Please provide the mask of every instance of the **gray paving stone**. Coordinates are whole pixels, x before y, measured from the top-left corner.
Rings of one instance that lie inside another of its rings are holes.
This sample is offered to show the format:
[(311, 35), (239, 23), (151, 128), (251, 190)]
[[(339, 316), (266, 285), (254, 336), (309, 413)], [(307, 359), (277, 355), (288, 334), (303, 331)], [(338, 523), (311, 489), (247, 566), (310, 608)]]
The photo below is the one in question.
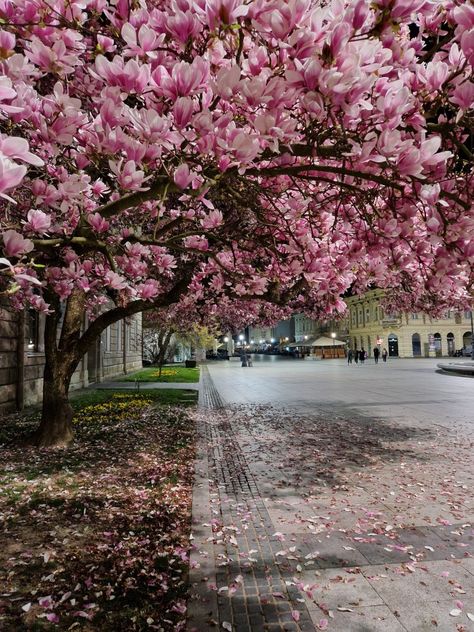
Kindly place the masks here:
[(459, 616), (454, 617), (449, 614), (456, 606), (453, 599), (437, 601), (419, 601), (415, 604), (408, 603), (399, 613), (399, 620), (408, 632), (424, 632), (427, 630), (439, 630), (443, 632), (458, 632), (464, 628), (466, 632), (474, 630), (474, 624), (467, 616), (467, 612), (474, 613), (474, 597), (469, 597), (462, 599), (464, 606)]
[(436, 601), (462, 599), (463, 595), (454, 589), (458, 587), (469, 595), (474, 591), (474, 576), (466, 570), (459, 561), (432, 561), (408, 568), (404, 566), (385, 565), (364, 567), (362, 571), (367, 580), (389, 607), (394, 611), (401, 612), (410, 605), (414, 606), (418, 603)]
[[(225, 525), (237, 525), (242, 531), (235, 533), (237, 548), (229, 543), (210, 545), (215, 554), (224, 553), (234, 559), (228, 566), (217, 568), (218, 586), (227, 585), (238, 575), (243, 575), (243, 586), (233, 597), (214, 598), (218, 612), (208, 608), (199, 631), (209, 629), (211, 613), (220, 625), (225, 620), (250, 631), (291, 629), (300, 632), (317, 629), (319, 620), (326, 617), (311, 599), (302, 605), (296, 600), (302, 596), (298, 588), (283, 583), (296, 575), (300, 582), (317, 584), (315, 601), (333, 604), (334, 619), (330, 619), (330, 628), (336, 632), (410, 632), (410, 616), (416, 632), (424, 631), (434, 601), (443, 607), (437, 614), (440, 632), (448, 632), (457, 621), (465, 626), (470, 622), (446, 620), (444, 606), (457, 598), (467, 602), (455, 589), (471, 591), (474, 578), (474, 562), (469, 558), (474, 538), (466, 519), (473, 508), (464, 492), (434, 496), (429, 486), (443, 466), (426, 457), (426, 466), (413, 473), (413, 502), (408, 503), (397, 487), (401, 459), (410, 469), (422, 455), (405, 450), (406, 436), (419, 431), (420, 450), (433, 434), (432, 428), (423, 430), (423, 422), (431, 423), (432, 412), (417, 416), (417, 428), (412, 427), (414, 396), (404, 396), (412, 408), (404, 420), (393, 425), (393, 437), (385, 447), (385, 462), (378, 470), (378, 489), (371, 485), (372, 462), (354, 448), (348, 461), (338, 463), (337, 477), (345, 478), (347, 489), (335, 487), (336, 479), (325, 479), (328, 464), (308, 461), (303, 430), (301, 444), (301, 459), (297, 466), (286, 463), (284, 450), (269, 463), (263, 436), (254, 438), (245, 426), (236, 427), (227, 414), (206, 424), (209, 470), (206, 478), (202, 471), (194, 494), (200, 505), (193, 510), (194, 528), (201, 539), (201, 523), (220, 515)], [(367, 379), (356, 377), (357, 390), (348, 381), (344, 397), (349, 393), (361, 404), (357, 413), (351, 408), (351, 426), (346, 426), (351, 437), (359, 428), (379, 431), (367, 421), (374, 410), (388, 418), (388, 412), (365, 395), (360, 380), (369, 388), (372, 379), (379, 380), (380, 372)], [(306, 386), (288, 374), (300, 399), (299, 410), (340, 421), (346, 413), (340, 407), (320, 402), (314, 407), (314, 380), (305, 398), (300, 397)], [(474, 476), (466, 462), (455, 463), (460, 474), (446, 468), (445, 475), (473, 484)], [(260, 402), (269, 386), (268, 376), (258, 369), (256, 373)], [(212, 383), (208, 382), (206, 399), (213, 406), (222, 407), (223, 403)], [(256, 389), (242, 391), (236, 381), (248, 379), (241, 373), (233, 372), (233, 394), (253, 395)], [(297, 560), (275, 558), (275, 552), (295, 546)], [(342, 530), (365, 536), (376, 533), (369, 542), (353, 541)], [(314, 548), (319, 551), (313, 565), (305, 566), (305, 556)], [(324, 396), (328, 402), (337, 393), (326, 379)], [(281, 394), (274, 391), (268, 402), (290, 392), (280, 380)], [(286, 599), (265, 603), (273, 593), (283, 593)], [(245, 559), (245, 555), (251, 549), (255, 549), (256, 564)], [(290, 618), (293, 608), (302, 612), (298, 624)], [(230, 391), (219, 377), (219, 389), (225, 397)], [(381, 535), (387, 522), (393, 526), (390, 536)], [(287, 536), (283, 543), (272, 535), (278, 530)], [(448, 405), (459, 416), (458, 399)], [(348, 566), (360, 567), (363, 573), (348, 573)], [(446, 516), (453, 525), (441, 525), (438, 520)], [(207, 584), (194, 581), (193, 586), (202, 590)], [(447, 564), (450, 575), (439, 580)], [(337, 607), (350, 608), (353, 612), (337, 611)], [(202, 567), (212, 566), (212, 555)], [(441, 411), (442, 399), (440, 394), (436, 405)], [(313, 534), (308, 525), (323, 532)], [(416, 603), (428, 604), (420, 607), (416, 616)], [(401, 376), (393, 364), (393, 375)], [(407, 410), (402, 402), (397, 411)], [(323, 517), (308, 523), (313, 516)], [(203, 506), (209, 510), (207, 520)], [(411, 384), (404, 382), (407, 392)]]

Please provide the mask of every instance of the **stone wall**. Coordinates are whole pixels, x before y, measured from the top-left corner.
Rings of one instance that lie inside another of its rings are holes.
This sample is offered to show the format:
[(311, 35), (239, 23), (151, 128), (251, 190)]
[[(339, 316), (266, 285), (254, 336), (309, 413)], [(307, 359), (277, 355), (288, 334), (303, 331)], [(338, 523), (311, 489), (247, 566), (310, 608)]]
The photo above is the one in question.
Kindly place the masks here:
[[(0, 308), (0, 413), (12, 412), (22, 406), (28, 406), (40, 403), (42, 398), (44, 359), (44, 319), (40, 315), (32, 327), (29, 313), (23, 314), (9, 310), (4, 303)], [(85, 387), (92, 383), (137, 370), (142, 367), (142, 319), (140, 314), (130, 318), (125, 324), (121, 321), (112, 325), (102, 334), (101, 338), (94, 347), (81, 361), (71, 380), (71, 390)], [(23, 348), (23, 354), (19, 348), (20, 343)]]
[(15, 409), (16, 405), (17, 393), (16, 385), (18, 374), (18, 322), (17, 315), (8, 310), (5, 305), (0, 305), (0, 413), (9, 410)]

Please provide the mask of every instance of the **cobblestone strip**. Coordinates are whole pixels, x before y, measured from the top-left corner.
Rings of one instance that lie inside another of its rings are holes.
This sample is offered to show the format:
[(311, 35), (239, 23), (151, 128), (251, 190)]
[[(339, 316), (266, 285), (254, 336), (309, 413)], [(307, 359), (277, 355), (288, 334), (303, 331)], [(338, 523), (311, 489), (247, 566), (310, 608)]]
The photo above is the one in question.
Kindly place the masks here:
[(199, 446), (193, 502), (193, 531), (195, 549), (191, 556), (191, 565), (200, 565), (191, 570), (192, 597), (189, 604), (189, 630), (212, 630), (214, 626), (239, 632), (275, 632), (280, 631), (311, 632), (315, 629), (301, 594), (292, 581), (292, 575), (280, 568), (277, 554), (282, 548), (282, 544), (274, 534), (274, 528), (247, 463), (233, 432), (232, 422), (210, 377), (207, 368), (203, 366), (200, 407), (214, 412), (199, 428)]

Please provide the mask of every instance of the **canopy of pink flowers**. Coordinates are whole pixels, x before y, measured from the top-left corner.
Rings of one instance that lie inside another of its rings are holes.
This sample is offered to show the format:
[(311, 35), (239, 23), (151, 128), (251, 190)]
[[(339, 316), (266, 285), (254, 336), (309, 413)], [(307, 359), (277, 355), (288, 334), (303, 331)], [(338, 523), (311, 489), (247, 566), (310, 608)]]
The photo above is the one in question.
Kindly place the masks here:
[(343, 292), (376, 286), (397, 288), (392, 302), (427, 311), (468, 304), (473, 280), (474, 242), (472, 126), (474, 122), (474, 6), (449, 0), (334, 0), (330, 2), (288, 0), (0, 0), (0, 269), (14, 306), (29, 304), (48, 312), (51, 294), (66, 300), (76, 290), (86, 293), (90, 313), (111, 297), (122, 304), (141, 299), (154, 303), (182, 278), (187, 288), (180, 293), (183, 311), (197, 301), (232, 315), (233, 301), (255, 298), (325, 315), (344, 311)]

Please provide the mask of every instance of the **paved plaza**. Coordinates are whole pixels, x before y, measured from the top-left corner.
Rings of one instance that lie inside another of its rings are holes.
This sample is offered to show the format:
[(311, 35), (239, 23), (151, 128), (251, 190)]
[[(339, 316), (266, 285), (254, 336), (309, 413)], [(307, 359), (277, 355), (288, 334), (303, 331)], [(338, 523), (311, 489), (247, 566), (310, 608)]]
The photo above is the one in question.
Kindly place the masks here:
[(190, 604), (189, 630), (333, 630), (339, 632), (423, 632), (428, 630), (463, 632), (474, 630), (474, 379), (436, 373), (436, 360), (390, 360), (386, 363), (348, 366), (344, 361), (287, 360), (268, 357), (245, 369), (236, 362), (220, 362), (203, 367), (199, 421), (200, 440), (193, 508), (192, 598)]

